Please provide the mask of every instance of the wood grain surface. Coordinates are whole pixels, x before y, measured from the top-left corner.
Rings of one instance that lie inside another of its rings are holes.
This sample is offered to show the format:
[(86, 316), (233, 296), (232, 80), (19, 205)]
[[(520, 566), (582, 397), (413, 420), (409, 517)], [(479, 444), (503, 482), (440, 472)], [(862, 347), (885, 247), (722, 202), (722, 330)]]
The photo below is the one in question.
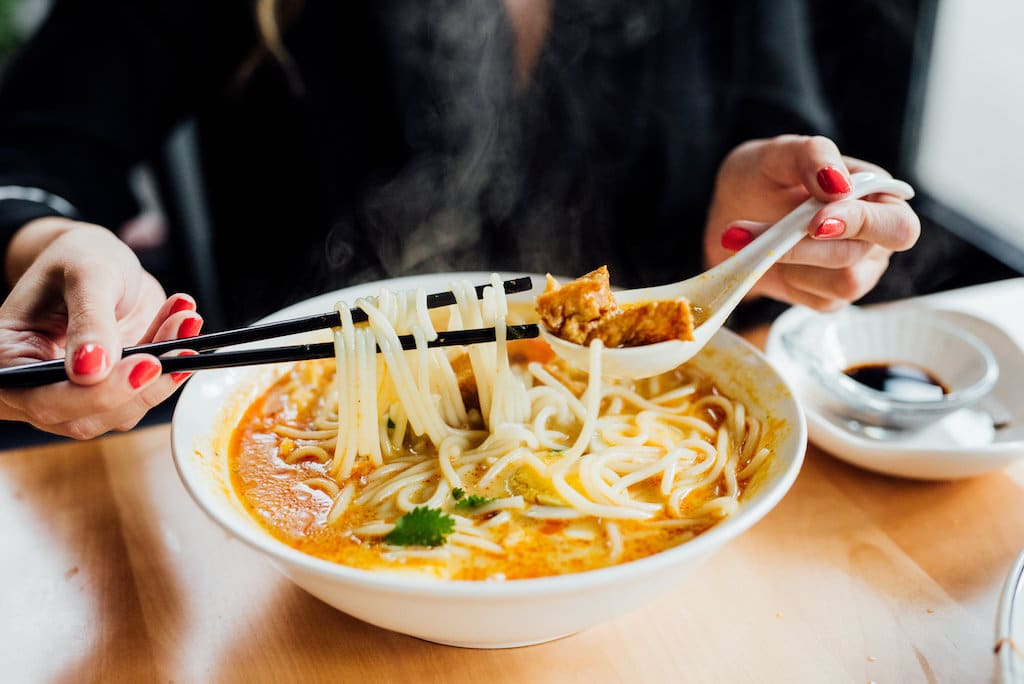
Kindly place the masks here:
[(436, 645), (369, 626), (332, 609), (288, 582), (262, 557), (218, 528), (192, 503), (173, 469), (167, 425), (81, 443), (64, 443), (0, 453), (0, 681), (15, 682), (841, 682), (986, 682), (995, 677), (994, 624), (1000, 586), (1024, 541), (1024, 462), (989, 476), (949, 483), (924, 483), (885, 477), (850, 467), (811, 446), (796, 485), (773, 512), (660, 599), (610, 623), (549, 644), (505, 651), (474, 651)]

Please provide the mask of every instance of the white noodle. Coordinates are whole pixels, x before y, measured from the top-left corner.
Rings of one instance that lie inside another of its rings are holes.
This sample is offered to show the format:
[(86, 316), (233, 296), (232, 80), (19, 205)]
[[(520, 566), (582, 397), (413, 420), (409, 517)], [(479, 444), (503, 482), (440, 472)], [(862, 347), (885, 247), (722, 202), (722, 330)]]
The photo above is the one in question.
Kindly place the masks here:
[[(299, 441), (282, 459), (290, 465), (327, 470), (300, 483), (332, 498), (326, 522), (336, 525), (353, 507), (377, 518), (348, 531), (357, 538), (378, 539), (387, 535), (401, 515), (420, 507), (449, 511), (457, 524), (445, 547), (434, 549), (387, 547), (382, 557), (394, 562), (416, 559), (444, 562), (475, 552), (500, 554), (523, 537), (522, 520), (576, 521), (561, 532), (566, 539), (591, 540), (603, 530), (611, 563), (621, 561), (628, 538), (616, 520), (644, 521), (642, 527), (630, 524), (629, 535), (660, 530), (700, 530), (736, 510), (744, 484), (763, 468), (772, 451), (760, 444), (765, 427), (743, 404), (718, 394), (700, 393), (698, 384), (657, 378), (632, 384), (601, 379), (601, 342), (591, 344), (587, 375), (535, 362), (514, 368), (509, 364), (506, 321), (509, 305), (496, 275), (480, 300), (467, 282), (451, 283), (457, 304), (449, 309), (449, 327), (495, 327), (496, 342), (469, 346), (465, 351), (475, 379), (479, 409), (466, 406), (451, 362), (460, 352), (426, 347), (438, 335), (428, 313), (424, 290), (394, 293), (387, 290), (355, 302), (367, 314), (368, 324), (356, 327), (344, 302), (337, 303), (342, 324), (333, 332), (337, 356), (333, 376), (321, 397), (310, 396), (317, 414), (310, 430), (279, 424), (271, 429), (280, 437)], [(453, 488), (466, 488), (490, 500), (471, 510), (454, 509)], [(411, 334), (417, 346), (412, 352), (399, 349), (398, 334)], [(521, 473), (530, 481), (528, 498), (516, 491)], [(294, 392), (302, 391), (302, 380), (293, 376)], [(325, 465), (300, 465), (309, 459)], [(673, 534), (676, 541), (693, 533)]]
[(338, 520), (347, 510), (355, 490), (354, 483), (349, 482), (335, 497), (327, 516), (327, 523), (332, 524)]

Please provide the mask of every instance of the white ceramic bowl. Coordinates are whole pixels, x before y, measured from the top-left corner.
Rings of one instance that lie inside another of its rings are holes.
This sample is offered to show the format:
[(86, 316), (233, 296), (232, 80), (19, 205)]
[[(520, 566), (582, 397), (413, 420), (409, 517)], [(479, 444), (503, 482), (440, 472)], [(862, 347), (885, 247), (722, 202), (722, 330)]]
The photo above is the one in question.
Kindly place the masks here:
[[(791, 358), (816, 380), (816, 395), (822, 406), (839, 418), (851, 421), (851, 426), (883, 429), (887, 438), (894, 432), (918, 430), (958, 410), (975, 404), (992, 390), (999, 376), (998, 364), (991, 350), (976, 335), (927, 310), (846, 307), (841, 312), (808, 316), (803, 323), (782, 335), (781, 342)], [(945, 385), (945, 394), (933, 387), (937, 395), (920, 392), (920, 383), (903, 380), (903, 386), (909, 391), (904, 395), (894, 395), (862, 384), (843, 373), (848, 368), (875, 364), (888, 364), (924, 370)]]
[[(806, 429), (803, 415), (786, 382), (757, 350), (735, 335), (722, 330), (694, 362), (711, 371), (723, 390), (747, 401), (752, 409), (783, 424), (776, 434), (776, 452), (766, 477), (748, 492), (737, 513), (695, 539), (644, 559), (604, 569), (547, 578), (493, 582), (449, 581), (354, 569), (306, 555), (272, 538), (245, 511), (230, 487), (226, 461), (229, 433), (249, 403), (283, 371), (284, 366), (203, 371), (189, 381), (178, 403), (172, 424), (173, 455), (181, 480), (196, 502), (218, 525), (265, 555), (284, 574), (307, 591), (348, 614), (375, 625), (435, 642), (468, 647), (497, 648), (539, 643), (571, 634), (639, 607), (682, 580), (716, 550), (753, 525), (778, 503), (797, 477), (806, 446)], [(270, 317), (276, 320), (330, 310), (337, 301), (375, 294), (381, 283), (355, 287), (308, 300)], [(487, 283), (489, 273), (467, 273), (404, 278), (386, 282), (393, 289), (421, 287), (443, 291), (455, 277)]]

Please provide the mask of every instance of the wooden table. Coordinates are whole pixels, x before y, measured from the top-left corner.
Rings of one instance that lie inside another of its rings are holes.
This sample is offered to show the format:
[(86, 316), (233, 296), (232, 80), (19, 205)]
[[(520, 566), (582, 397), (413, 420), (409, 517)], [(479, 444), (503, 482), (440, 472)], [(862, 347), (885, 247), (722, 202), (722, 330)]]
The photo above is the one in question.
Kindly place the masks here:
[(660, 600), (615, 621), (553, 643), (509, 651), (476, 651), (440, 646), (372, 627), (330, 608), (285, 580), (260, 555), (230, 538), (199, 511), (180, 484), (171, 459), (168, 427), (161, 426), (98, 440), (0, 452), (0, 680), (10, 682), (62, 681), (197, 682), (253, 681), (420, 682), (965, 682), (990, 681), (994, 675), (994, 626), (998, 593), (1016, 555), (1024, 545), (1024, 462), (991, 476), (949, 483), (921, 483), (879, 476), (848, 466), (811, 446), (795, 487), (769, 515)]

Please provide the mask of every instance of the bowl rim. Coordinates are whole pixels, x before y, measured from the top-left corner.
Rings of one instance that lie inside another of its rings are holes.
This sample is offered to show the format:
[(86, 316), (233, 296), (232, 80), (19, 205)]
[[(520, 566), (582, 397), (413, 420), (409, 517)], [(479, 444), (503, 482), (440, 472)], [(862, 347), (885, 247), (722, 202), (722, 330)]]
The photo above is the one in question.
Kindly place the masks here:
[[(214, 497), (202, 484), (204, 480), (189, 463), (196, 435), (181, 424), (180, 416), (188, 410), (189, 398), (201, 392), (201, 382), (191, 379), (184, 389), (172, 416), (171, 433), (172, 459), (180, 480), (192, 499), (206, 515), (234, 538), (259, 551), (276, 564), (286, 564), (333, 580), (403, 595), (427, 593), (444, 598), (486, 598), (491, 600), (562, 593), (610, 584), (626, 577), (652, 573), (690, 557), (703, 557), (753, 526), (777, 505), (791, 488), (801, 470), (807, 446), (807, 423), (803, 408), (790, 383), (767, 356), (746, 340), (729, 330), (721, 329), (708, 345), (735, 345), (741, 352), (752, 356), (773, 374), (772, 382), (781, 386), (781, 401), (791, 403), (795, 422), (788, 421), (792, 431), (785, 439), (796, 446), (790, 462), (768, 481), (761, 484), (752, 500), (743, 504), (737, 512), (690, 540), (651, 555), (624, 563), (573, 573), (533, 578), (502, 580), (457, 580), (357, 568), (324, 559), (302, 552), (273, 537), (254, 519), (243, 523), (223, 517), (206, 497)], [(453, 272), (405, 277), (361, 284), (316, 296), (283, 309), (262, 320), (291, 316), (310, 301), (370, 285), (402, 285), (434, 278), (488, 278), (492, 272)], [(206, 377), (213, 377), (224, 371), (209, 371)], [(224, 496), (237, 496), (231, 487)]]
[(852, 380), (841, 371), (830, 368), (826, 370), (815, 363), (807, 364), (787, 352), (799, 366), (810, 370), (835, 395), (846, 404), (856, 409), (882, 412), (895, 410), (924, 412), (956, 409), (979, 400), (992, 390), (1000, 377), (999, 363), (991, 349), (977, 335), (958, 327), (936, 315), (929, 309), (901, 312), (890, 307), (864, 308), (851, 306), (839, 312), (839, 317), (830, 314), (809, 317), (799, 328), (809, 325), (816, 326), (848, 319), (852, 316), (859, 318), (906, 318), (909, 314), (918, 322), (922, 322), (950, 336), (964, 341), (980, 358), (985, 370), (981, 377), (972, 384), (953, 390), (936, 399), (914, 400), (895, 397)]

